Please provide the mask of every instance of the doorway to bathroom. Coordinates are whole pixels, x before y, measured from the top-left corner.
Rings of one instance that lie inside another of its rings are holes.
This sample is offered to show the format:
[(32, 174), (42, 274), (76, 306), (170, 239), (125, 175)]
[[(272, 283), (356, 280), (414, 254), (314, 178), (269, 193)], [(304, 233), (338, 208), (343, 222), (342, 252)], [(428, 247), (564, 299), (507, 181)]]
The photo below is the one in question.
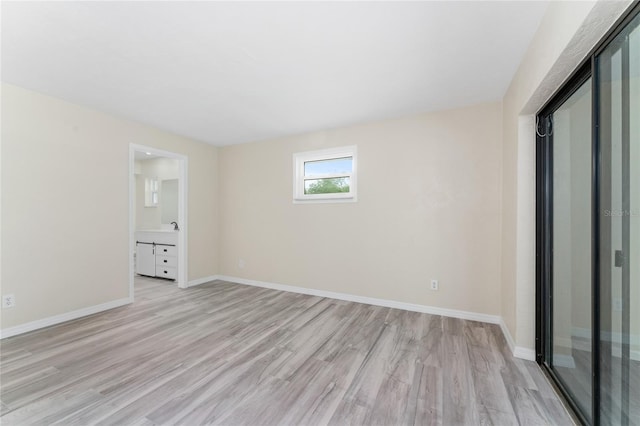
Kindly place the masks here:
[(184, 288), (188, 287), (187, 254), (187, 156), (138, 144), (130, 144), (129, 157), (129, 220), (130, 298), (134, 298), (136, 280), (152, 280)]

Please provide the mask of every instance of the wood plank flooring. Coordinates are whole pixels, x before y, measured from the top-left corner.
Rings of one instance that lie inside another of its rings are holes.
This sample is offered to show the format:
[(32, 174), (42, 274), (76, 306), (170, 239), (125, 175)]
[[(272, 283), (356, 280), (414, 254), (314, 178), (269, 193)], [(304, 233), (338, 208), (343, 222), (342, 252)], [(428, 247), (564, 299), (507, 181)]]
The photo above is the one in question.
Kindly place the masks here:
[(288, 425), (388, 425), (573, 424), (536, 364), (513, 358), (499, 328), (495, 325), (252, 287), (217, 281), (185, 290), (163, 281), (137, 278), (135, 304), (0, 341), (0, 422), (4, 425), (153, 425), (157, 424)]

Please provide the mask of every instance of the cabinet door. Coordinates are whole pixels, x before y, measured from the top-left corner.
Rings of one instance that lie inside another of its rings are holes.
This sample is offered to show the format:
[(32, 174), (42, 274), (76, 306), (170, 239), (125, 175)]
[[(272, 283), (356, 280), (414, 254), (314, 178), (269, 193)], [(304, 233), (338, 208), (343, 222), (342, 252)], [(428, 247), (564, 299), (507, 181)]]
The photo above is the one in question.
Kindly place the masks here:
[(136, 273), (142, 275), (155, 276), (155, 258), (154, 245), (149, 243), (142, 243), (138, 242), (136, 248)]

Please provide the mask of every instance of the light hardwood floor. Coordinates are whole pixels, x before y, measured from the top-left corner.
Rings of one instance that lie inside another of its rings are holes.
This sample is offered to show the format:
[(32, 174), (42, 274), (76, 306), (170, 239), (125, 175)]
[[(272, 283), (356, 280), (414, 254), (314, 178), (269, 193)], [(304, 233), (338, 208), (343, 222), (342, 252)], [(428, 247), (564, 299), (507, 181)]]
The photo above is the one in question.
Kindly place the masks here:
[(49, 424), (80, 425), (224, 424), (229, 425), (381, 425), (572, 424), (569, 417), (535, 363), (512, 358), (500, 329), (495, 325), (252, 287), (217, 281), (182, 291), (164, 281), (137, 278), (135, 304), (5, 340), (0, 343), (1, 423), (5, 425)]

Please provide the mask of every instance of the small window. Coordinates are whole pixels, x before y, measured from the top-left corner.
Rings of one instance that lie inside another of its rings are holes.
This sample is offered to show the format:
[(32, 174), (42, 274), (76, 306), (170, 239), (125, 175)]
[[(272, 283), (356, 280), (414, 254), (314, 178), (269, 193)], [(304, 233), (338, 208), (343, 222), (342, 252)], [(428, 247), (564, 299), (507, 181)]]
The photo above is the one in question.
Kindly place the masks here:
[(157, 207), (158, 203), (158, 178), (145, 178), (145, 207)]
[(349, 146), (316, 151), (306, 152), (294, 154), (294, 202), (356, 202), (356, 146)]

